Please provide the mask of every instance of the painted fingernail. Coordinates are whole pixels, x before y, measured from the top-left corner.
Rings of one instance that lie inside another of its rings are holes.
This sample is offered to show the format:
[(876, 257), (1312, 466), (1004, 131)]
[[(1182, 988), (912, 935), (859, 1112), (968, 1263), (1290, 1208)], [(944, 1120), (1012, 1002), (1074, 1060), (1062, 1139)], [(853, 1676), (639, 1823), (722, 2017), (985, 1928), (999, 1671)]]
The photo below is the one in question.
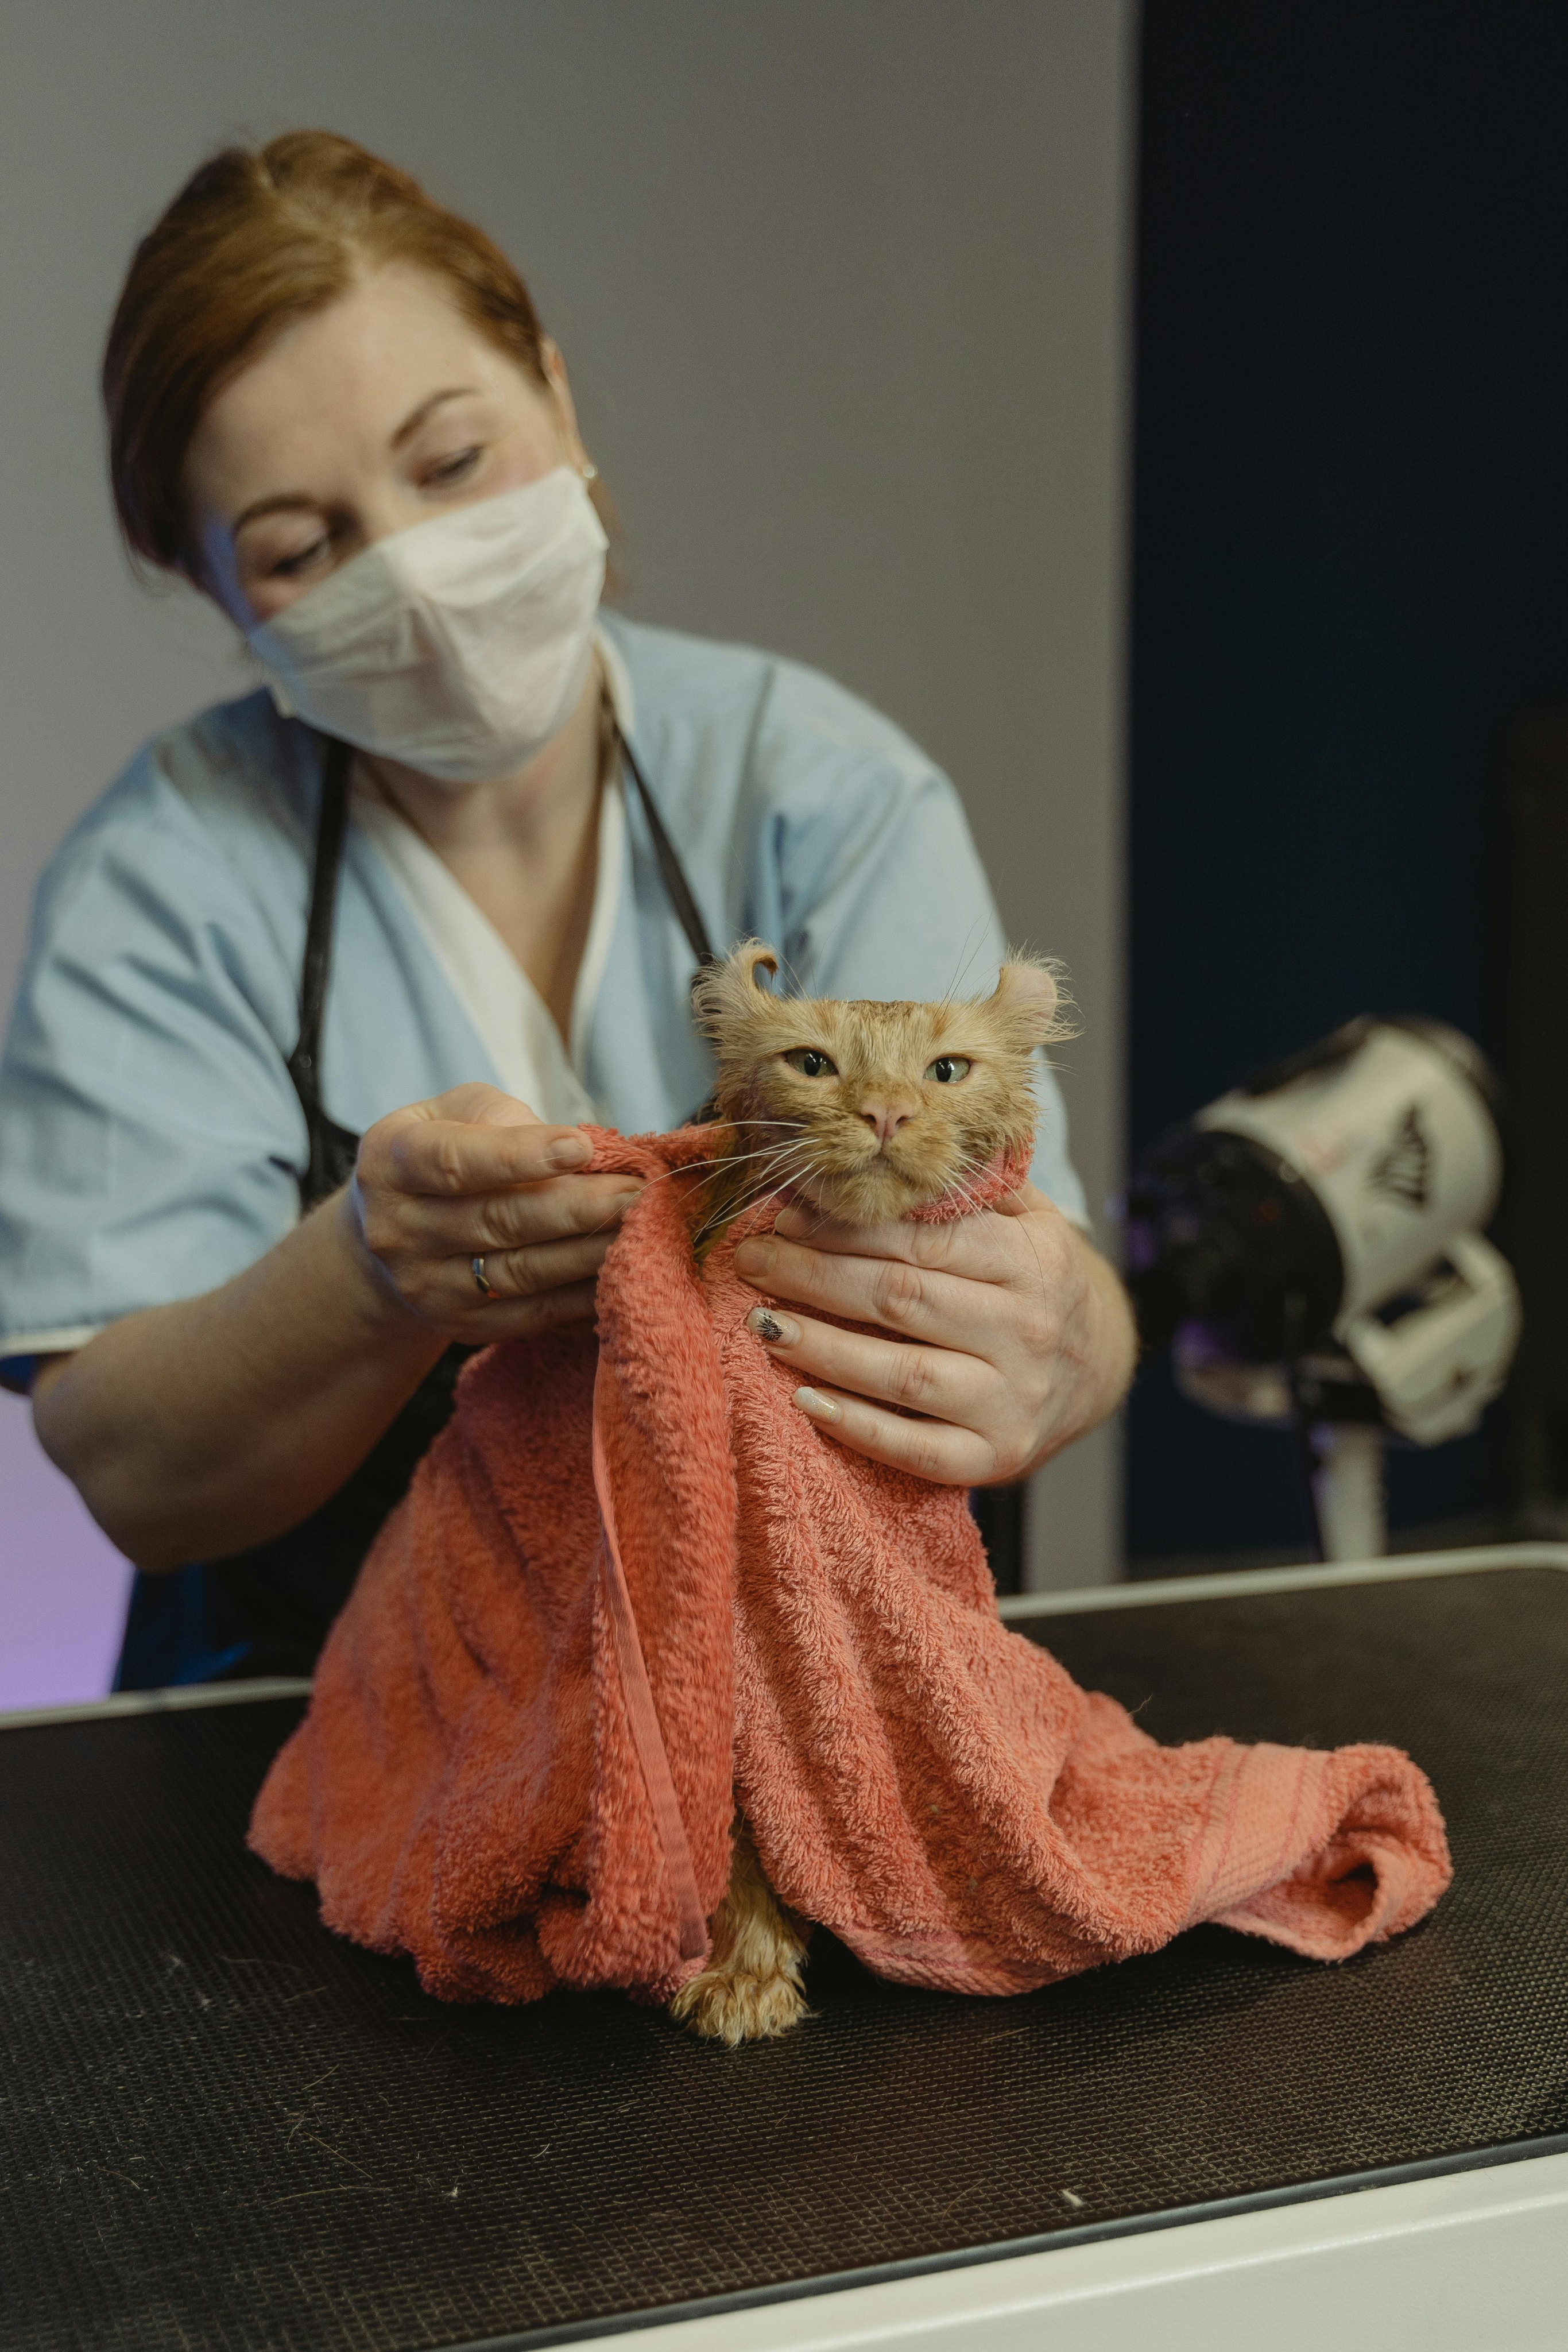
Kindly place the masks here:
[(747, 1280), (764, 1277), (772, 1270), (777, 1254), (772, 1243), (758, 1239), (747, 1239), (737, 1248), (734, 1260), (736, 1271)]
[(751, 1311), (747, 1318), (747, 1328), (769, 1345), (796, 1345), (801, 1337), (800, 1327), (790, 1318), (768, 1307), (758, 1307)]
[(842, 1419), (841, 1410), (837, 1402), (809, 1387), (802, 1386), (794, 1391), (792, 1402), (810, 1417), (831, 1423), (837, 1423)]
[(590, 1138), (579, 1131), (559, 1139), (549, 1147), (546, 1157), (549, 1167), (563, 1170), (580, 1168), (592, 1157), (592, 1146)]

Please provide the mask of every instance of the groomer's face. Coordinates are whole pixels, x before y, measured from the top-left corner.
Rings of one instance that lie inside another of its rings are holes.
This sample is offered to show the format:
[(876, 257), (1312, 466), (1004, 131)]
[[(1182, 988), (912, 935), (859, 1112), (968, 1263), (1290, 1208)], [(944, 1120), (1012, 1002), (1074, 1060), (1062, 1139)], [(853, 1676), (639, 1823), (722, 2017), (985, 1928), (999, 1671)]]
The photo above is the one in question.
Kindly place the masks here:
[(201, 583), (243, 628), (273, 617), (367, 546), (450, 508), (476, 502), (538, 478), (559, 465), (585, 463), (559, 355), (547, 347), (550, 388), (541, 386), (465, 320), (439, 279), (409, 266), (382, 268), (329, 309), (301, 320), (220, 392), (200, 422), (188, 453), (183, 485), (201, 562)]

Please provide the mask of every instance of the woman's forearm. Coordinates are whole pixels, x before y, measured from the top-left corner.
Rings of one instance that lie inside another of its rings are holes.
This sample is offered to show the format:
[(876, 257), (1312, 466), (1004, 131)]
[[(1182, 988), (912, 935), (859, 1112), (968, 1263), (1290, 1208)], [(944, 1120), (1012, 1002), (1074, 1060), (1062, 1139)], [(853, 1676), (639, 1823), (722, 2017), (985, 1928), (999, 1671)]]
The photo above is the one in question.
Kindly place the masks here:
[(324, 1502), (364, 1457), (441, 1352), (444, 1338), (401, 1306), (367, 1265), (342, 1193), (327, 1202), (247, 1272), (204, 1297), (130, 1315), (70, 1356), (40, 1368), (34, 1390), (35, 1420), (44, 1449), (78, 1486), (94, 1517), (120, 1549), (145, 1570), (169, 1570), (193, 1559), (222, 1557), (284, 1532)]
[[(598, 1272), (637, 1179), (582, 1173), (594, 1147), (581, 1129), (543, 1124), (527, 1106), (477, 1082), (387, 1115), (362, 1138), (354, 1179), (242, 1276), (202, 1297), (125, 1317), (72, 1356), (42, 1367), (33, 1387), (36, 1424), (47, 1453), (73, 1480), (103, 1529), (140, 1567), (155, 1571), (231, 1554), (285, 1532), (329, 1498), (367, 1454), (450, 1340), (481, 1347), (591, 1318)], [(482, 1290), (471, 1270), (476, 1257), (486, 1276)]]

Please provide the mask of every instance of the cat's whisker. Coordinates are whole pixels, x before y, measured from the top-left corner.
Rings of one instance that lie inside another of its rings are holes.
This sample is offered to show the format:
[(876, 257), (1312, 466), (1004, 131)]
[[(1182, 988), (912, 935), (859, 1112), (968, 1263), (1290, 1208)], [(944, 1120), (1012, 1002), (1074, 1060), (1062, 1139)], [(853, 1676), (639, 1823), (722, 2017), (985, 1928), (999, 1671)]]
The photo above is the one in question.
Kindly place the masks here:
[(961, 1155), (945, 1184), (944, 1192), (946, 1195), (956, 1194), (974, 1209), (980, 1205), (965, 1180), (969, 1176), (977, 1174), (986, 1164), (986, 1160), (977, 1150)]
[(966, 1203), (968, 1213), (984, 1213), (989, 1204), (979, 1199), (965, 1178), (980, 1173), (988, 1164), (994, 1154), (983, 1154), (977, 1150), (962, 1157), (946, 1187), (948, 1195), (955, 1194)]
[(966, 936), (965, 946), (967, 950), (958, 968), (952, 982), (937, 1002), (945, 1008), (953, 1003), (958, 987), (968, 970), (978, 949), (978, 941), (969, 944), (977, 929), (984, 919), (977, 916)]
[(721, 1165), (738, 1165), (749, 1160), (761, 1160), (769, 1163), (784, 1160), (802, 1150), (810, 1150), (813, 1147), (810, 1138), (798, 1133), (790, 1141), (771, 1144), (754, 1153), (737, 1155)]
[[(687, 1174), (692, 1167), (699, 1167), (705, 1163), (699, 1162), (664, 1171), (658, 1175), (641, 1179), (642, 1189), (646, 1192), (656, 1185)], [(599, 1225), (587, 1229), (595, 1232), (603, 1231), (610, 1219), (621, 1213), (618, 1208), (611, 1211), (606, 1218)], [(638, 1171), (593, 1171), (589, 1172), (623, 1172), (635, 1173)]]
[[(987, 1163), (977, 1152), (970, 1155), (966, 1161), (960, 1163), (960, 1172), (951, 1189), (959, 1192), (961, 1197), (973, 1198), (962, 1181), (963, 1174), (976, 1172)], [(1049, 1297), (1049, 1289), (1044, 1274), (1042, 1261), (1032, 1234), (1025, 1223), (1022, 1233), (1036, 1264), (1042, 1301)], [(976, 1202), (977, 1209), (982, 1204)]]
[(727, 1170), (758, 1160), (766, 1162), (762, 1171), (754, 1171), (753, 1187), (739, 1205), (727, 1200), (721, 1201), (693, 1234), (694, 1248), (714, 1227), (732, 1220), (752, 1198), (759, 1197), (774, 1180), (774, 1171), (786, 1166), (793, 1153), (805, 1148), (805, 1139), (798, 1135), (794, 1141), (781, 1145), (772, 1144), (751, 1153), (726, 1155), (717, 1160), (700, 1164), (711, 1169)]
[(767, 1169), (755, 1172), (740, 1205), (727, 1213), (736, 1216), (771, 1192), (776, 1192), (799, 1181), (810, 1171), (810, 1159), (801, 1159), (797, 1152), (792, 1152)]
[[(769, 1153), (782, 1152), (787, 1154), (797, 1147), (773, 1144), (748, 1154), (723, 1154), (709, 1160), (692, 1160), (642, 1180), (643, 1192), (654, 1186), (682, 1177), (698, 1174), (702, 1171), (738, 1165), (745, 1160), (767, 1158)], [(804, 1145), (807, 1139), (799, 1136), (799, 1123), (791, 1121), (760, 1121), (755, 1123), (774, 1125), (795, 1129), (800, 1144)], [(717, 1218), (719, 1223), (740, 1212), (726, 1208)], [(694, 1237), (694, 1242), (716, 1221), (709, 1219)], [(766, 1181), (757, 1192), (749, 1197), (760, 1197), (760, 1192), (768, 1189)], [(591, 1230), (601, 1231), (604, 1229), (602, 1224)]]
[[(805, 1165), (791, 1173), (790, 1182), (798, 1188), (815, 1177), (831, 1174), (832, 1171), (830, 1162), (825, 1160)], [(803, 1202), (797, 1189), (794, 1206), (809, 1206), (818, 1211), (817, 1219), (804, 1238), (808, 1240), (831, 1218), (831, 1213), (816, 1202)]]
[[(785, 1147), (782, 1154), (756, 1155), (764, 1161), (762, 1166), (752, 1170), (751, 1173), (742, 1183), (740, 1195), (747, 1197), (760, 1185), (764, 1190), (772, 1180), (775, 1170), (788, 1163), (788, 1156), (796, 1147)], [(729, 1196), (725, 1196), (714, 1210), (708, 1222), (736, 1213)], [(716, 1163), (718, 1173), (726, 1173), (736, 1164), (731, 1161)]]
[[(771, 1144), (750, 1152), (733, 1154), (723, 1154), (709, 1161), (690, 1164), (719, 1167), (737, 1166), (754, 1160), (765, 1157), (773, 1151), (792, 1147)], [(789, 1122), (779, 1122), (782, 1125), (793, 1124)]]
[[(699, 991), (699, 1012), (718, 1055), (714, 1097), (721, 1118), (734, 1106), (727, 1128), (727, 1164), (707, 1176), (694, 1214), (701, 1251), (710, 1248), (715, 1229), (740, 1216), (753, 1231), (769, 1220), (756, 1205), (770, 1192), (795, 1197), (801, 1236), (815, 1240), (827, 1223), (881, 1221), (946, 1194), (946, 1213), (956, 1218), (985, 1214), (996, 1185), (991, 1162), (998, 1127), (1008, 1134), (1033, 1126), (1028, 1097), (1033, 1042), (1051, 1033), (1049, 992), (1011, 986), (986, 1000), (961, 1000), (976, 961), (994, 946), (984, 917), (966, 928), (949, 985), (938, 1003), (806, 1001), (810, 1038), (827, 1058), (818, 1063), (801, 1055), (801, 1008), (775, 993), (801, 984), (789, 961), (757, 941), (748, 942)], [(907, 1090), (930, 1113), (908, 1129), (889, 1161), (878, 1160), (863, 1131), (867, 1119), (884, 1138), (877, 1100), (887, 1087)], [(922, 1076), (939, 1053), (960, 1061), (956, 1072), (939, 1067), (935, 1075), (948, 1082), (975, 1067), (980, 1083), (943, 1098)], [(789, 1108), (793, 1118), (738, 1110), (747, 1101)], [(758, 971), (770, 958), (774, 986), (765, 986)], [(749, 1144), (753, 1135), (768, 1135), (772, 1149)], [(802, 1087), (801, 1077), (829, 1081)]]
[(789, 1164), (804, 1154), (809, 1157), (812, 1148), (808, 1139), (799, 1136), (795, 1141), (745, 1157), (766, 1160), (767, 1164), (761, 1171), (755, 1171), (738, 1202), (722, 1201), (693, 1234), (694, 1247), (712, 1230), (733, 1222), (769, 1192), (782, 1189), (785, 1184), (795, 1181), (800, 1171)]
[[(778, 1147), (768, 1146), (755, 1153), (740, 1155), (721, 1154), (707, 1160), (695, 1160), (664, 1171), (657, 1175), (642, 1179), (643, 1190), (650, 1190), (653, 1186), (702, 1171), (737, 1164), (742, 1160), (763, 1157), (766, 1151)], [(777, 1122), (788, 1126), (794, 1122)]]
[(810, 993), (799, 971), (780, 950), (779, 955), (779, 966), (781, 971), (793, 983), (800, 998), (807, 999)]
[(1042, 1303), (1048, 1299), (1049, 1292), (1040, 1255), (1033, 1235), (1027, 1223), (1022, 1226), (1024, 1236), (1029, 1244), (1035, 1262), (1040, 1283)]
[(726, 1203), (695, 1230), (692, 1237), (694, 1249), (697, 1247), (712, 1234), (728, 1227), (737, 1222), (759, 1202), (786, 1189), (789, 1178), (778, 1183), (769, 1183), (760, 1186), (737, 1203)]
[(797, 1171), (786, 1163), (761, 1172), (737, 1199), (722, 1201), (694, 1233), (694, 1244), (712, 1231), (735, 1221), (758, 1201), (793, 1181)]
[[(833, 1221), (834, 1213), (831, 1210), (814, 1201), (810, 1205), (819, 1210), (816, 1221), (803, 1238), (809, 1242), (812, 1235), (819, 1232), (824, 1223)], [(820, 1175), (830, 1175), (834, 1172), (831, 1162), (824, 1159), (816, 1165), (804, 1171), (798, 1181), (808, 1181), (810, 1177)]]
[(804, 1139), (801, 1143), (782, 1156), (771, 1170), (763, 1171), (754, 1180), (749, 1198), (753, 1202), (769, 1190), (780, 1190), (787, 1184), (797, 1184), (818, 1171), (821, 1165), (813, 1158), (813, 1146)]

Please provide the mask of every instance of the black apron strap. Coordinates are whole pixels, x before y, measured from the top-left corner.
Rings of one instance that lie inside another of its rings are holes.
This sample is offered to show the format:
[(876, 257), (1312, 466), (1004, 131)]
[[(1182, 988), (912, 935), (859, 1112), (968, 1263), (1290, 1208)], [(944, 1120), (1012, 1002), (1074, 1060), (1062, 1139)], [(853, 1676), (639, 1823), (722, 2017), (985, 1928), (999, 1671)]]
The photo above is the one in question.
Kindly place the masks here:
[(312, 882), (300, 981), (298, 1036), (287, 1067), (305, 1115), (308, 1143), (308, 1165), (300, 1180), (301, 1202), (308, 1210), (338, 1188), (352, 1170), (359, 1139), (327, 1118), (321, 1106), (319, 1064), (321, 1030), (330, 963), (341, 851), (347, 824), (352, 747), (340, 740), (328, 738), (324, 741), (321, 790), (314, 849)]
[[(470, 1349), (450, 1346), (359, 1467), (311, 1518), (271, 1542), (214, 1564), (192, 1566), (176, 1577), (139, 1575), (116, 1687), (140, 1688), (178, 1680), (308, 1673), (375, 1534), (406, 1489), (415, 1466), (453, 1412), (455, 1378)], [(287, 1065), (306, 1119), (309, 1158), (298, 1189), (307, 1211), (347, 1181), (353, 1170), (359, 1139), (327, 1118), (320, 1101), (320, 1043), (330, 965), (338, 883), (348, 816), (351, 749), (340, 740), (325, 739), (311, 888), (300, 977), (298, 1039)], [(664, 884), (701, 971), (716, 960), (692, 892), (635, 757), (617, 730), (622, 752), (641, 799)]]
[(640, 765), (623, 732), (617, 726), (616, 740), (641, 801), (664, 885), (697, 963), (698, 973), (718, 961), (677, 854), (668, 834)]
[[(298, 1036), (287, 1066), (307, 1120), (308, 1161), (300, 1183), (302, 1203), (308, 1209), (339, 1187), (351, 1172), (359, 1139), (327, 1118), (321, 1104), (319, 1065), (321, 1030), (331, 954), (339, 877), (347, 823), (352, 750), (346, 742), (324, 738), (322, 781), (315, 845), (313, 876), (300, 983)], [(695, 961), (698, 974), (718, 961), (679, 858), (637, 758), (619, 727), (614, 738), (640, 799), (663, 882)]]
[[(116, 1682), (119, 1689), (152, 1687), (172, 1682), (308, 1674), (378, 1531), (408, 1486), (414, 1468), (453, 1412), (456, 1376), (471, 1349), (449, 1346), (363, 1460), (331, 1497), (305, 1521), (269, 1542), (213, 1563), (193, 1564), (173, 1575), (137, 1576)], [(300, 978), (298, 1040), (287, 1066), (306, 1118), (308, 1160), (299, 1181), (302, 1208), (307, 1211), (340, 1186), (353, 1171), (359, 1139), (326, 1117), (320, 1099), (320, 1039), (330, 965), (338, 877), (348, 814), (350, 748), (331, 739), (324, 746), (312, 882)]]

